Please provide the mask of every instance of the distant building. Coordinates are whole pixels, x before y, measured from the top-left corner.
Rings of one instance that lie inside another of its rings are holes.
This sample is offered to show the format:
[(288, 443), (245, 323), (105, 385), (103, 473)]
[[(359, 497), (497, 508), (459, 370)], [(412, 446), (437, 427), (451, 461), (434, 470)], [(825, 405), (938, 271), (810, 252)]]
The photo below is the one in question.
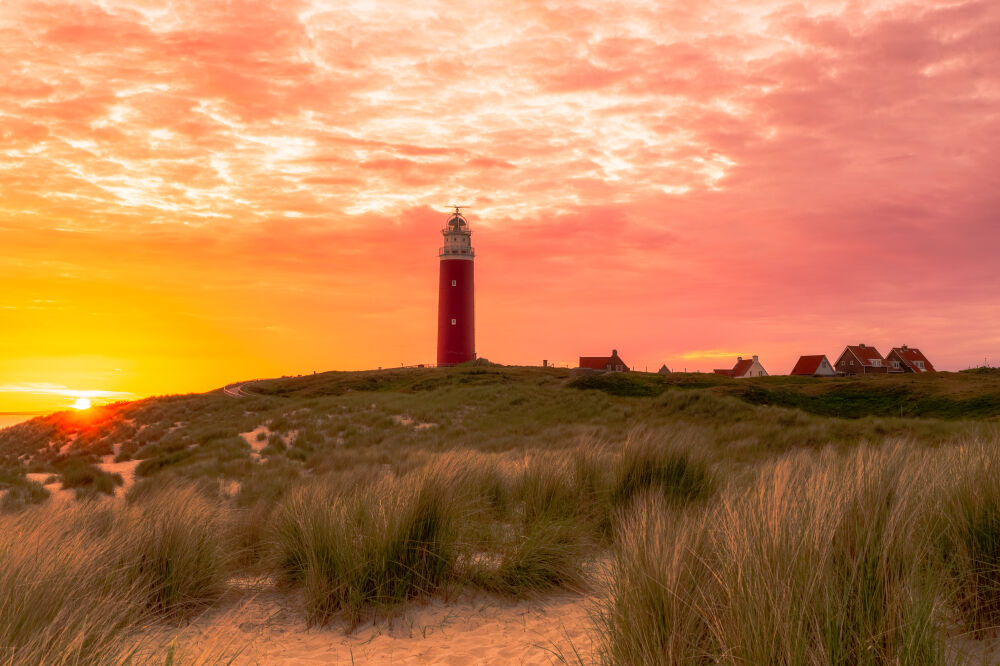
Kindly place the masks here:
[(859, 344), (855, 346), (847, 346), (835, 364), (836, 371), (848, 375), (867, 374), (883, 374), (888, 372), (888, 367), (885, 360), (875, 348), (864, 344)]
[(836, 376), (836, 371), (829, 362), (825, 355), (805, 355), (800, 357), (790, 374), (801, 376)]
[(629, 368), (618, 355), (616, 350), (612, 350), (611, 356), (603, 357), (579, 357), (579, 367), (587, 369), (622, 372), (628, 372)]
[(742, 378), (768, 376), (768, 374), (760, 363), (757, 355), (753, 355), (752, 359), (745, 359), (738, 357), (736, 365), (731, 369), (715, 369), (713, 373), (736, 378)]
[(658, 371), (657, 370), (658, 374), (670, 374), (670, 371), (668, 367), (667, 367), (664, 363)]
[(909, 372), (913, 373), (932, 372), (936, 372), (935, 368), (919, 349), (913, 348), (908, 348), (905, 344), (901, 347), (893, 348), (887, 356), (885, 360), (889, 367), (889, 372)]

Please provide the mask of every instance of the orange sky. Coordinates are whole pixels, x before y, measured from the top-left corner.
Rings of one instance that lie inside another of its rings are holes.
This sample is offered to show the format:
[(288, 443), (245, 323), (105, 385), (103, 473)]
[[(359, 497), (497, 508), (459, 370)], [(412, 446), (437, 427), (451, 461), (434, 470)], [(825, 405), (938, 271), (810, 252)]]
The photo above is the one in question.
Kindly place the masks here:
[(567, 363), (615, 348), (636, 367), (708, 370), (732, 365), (734, 355), (757, 353), (771, 373), (787, 373), (800, 353), (838, 354), (847, 343), (920, 346), (939, 369), (958, 369), (1000, 358), (1000, 211), (1000, 5), (994, 1), (844, 2), (347, 2), (182, 0), (3, 1), (0, 11), (0, 412), (63, 407), (83, 390), (103, 399), (206, 390), (240, 378), (430, 362), (435, 356), (437, 249), (448, 203), (468, 203), (477, 254), (477, 350), (501, 363)]

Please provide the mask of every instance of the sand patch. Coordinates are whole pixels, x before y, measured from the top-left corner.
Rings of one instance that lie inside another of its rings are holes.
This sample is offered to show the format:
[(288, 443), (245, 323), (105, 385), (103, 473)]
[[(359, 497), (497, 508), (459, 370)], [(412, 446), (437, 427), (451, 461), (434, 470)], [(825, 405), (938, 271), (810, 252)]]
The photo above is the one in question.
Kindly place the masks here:
[(44, 472), (42, 473), (26, 473), (25, 476), (28, 480), (42, 484), (45, 489), (49, 491), (50, 497), (48, 501), (52, 504), (61, 504), (73, 500), (76, 494), (70, 489), (64, 489), (59, 481), (46, 484), (45, 481), (51, 477), (57, 476), (51, 473)]
[(393, 415), (393, 419), (399, 424), (408, 427), (412, 426), (416, 430), (421, 430), (436, 427), (437, 424), (428, 422), (420, 422), (407, 415)]
[[(260, 451), (267, 445), (271, 432), (267, 426), (262, 424), (256, 427), (252, 430), (239, 435), (245, 440), (252, 450), (251, 457), (255, 460), (260, 460)], [(263, 439), (259, 441), (258, 436), (261, 434), (265, 435)]]
[(132, 460), (120, 462), (114, 462), (115, 455), (109, 455), (103, 457), (101, 462), (96, 465), (104, 471), (113, 474), (117, 474), (121, 475), (123, 481), (123, 485), (115, 488), (115, 496), (123, 496), (135, 482), (135, 470), (142, 461), (140, 460)]
[(572, 663), (578, 651), (586, 664), (595, 662), (596, 647), (591, 640), (593, 598), (563, 593), (541, 600), (514, 602), (483, 594), (466, 596), (453, 604), (438, 600), (411, 603), (389, 622), (368, 623), (350, 634), (341, 626), (307, 628), (292, 598), (275, 592), (263, 592), (234, 611), (197, 620), (177, 638), (183, 653), (199, 654), (225, 640), (237, 654), (233, 664), (406, 664), (510, 664), (545, 665), (559, 663), (559, 653)]

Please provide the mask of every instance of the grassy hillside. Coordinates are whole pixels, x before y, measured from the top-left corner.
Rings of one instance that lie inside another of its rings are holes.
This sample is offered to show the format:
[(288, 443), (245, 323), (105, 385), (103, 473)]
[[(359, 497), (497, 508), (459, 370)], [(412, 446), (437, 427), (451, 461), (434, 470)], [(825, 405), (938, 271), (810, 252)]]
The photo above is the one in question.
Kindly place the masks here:
[(652, 397), (671, 389), (699, 389), (736, 397), (752, 404), (796, 408), (811, 414), (844, 418), (859, 418), (869, 416), (956, 420), (961, 419), (1000, 419), (1000, 370), (956, 373), (904, 374), (819, 378), (780, 376), (738, 380), (716, 375), (688, 374), (654, 375), (642, 373), (586, 375), (575, 379), (569, 384), (575, 387), (597, 389), (616, 396)]
[[(481, 366), (321, 374), (248, 383), (243, 398), (223, 393), (163, 397), (47, 416), (0, 431), (0, 597), (11, 600), (0, 612), (0, 642), (11, 650), (0, 663), (171, 663), (173, 653), (135, 639), (145, 627), (184, 620), (242, 594), (231, 580), (262, 580), (284, 592), (304, 622), (346, 627), (388, 615), (415, 597), (466, 589), (522, 599), (561, 589), (598, 591), (591, 573), (599, 563), (610, 567), (595, 637), (606, 663), (944, 663), (956, 640), (987, 637), (1000, 622), (1000, 496), (997, 374), (975, 373), (817, 380), (785, 377), (739, 380), (709, 375), (584, 374), (558, 369)], [(49, 495), (59, 485), (88, 500), (113, 494), (124, 480), (112, 461), (133, 466), (138, 479), (122, 501), (75, 502)], [(107, 608), (110, 620), (94, 623), (91, 607)]]
[(993, 427), (1000, 415), (1000, 374), (964, 373), (820, 379), (781, 377), (741, 380), (705, 374), (577, 374), (564, 369), (474, 365), (447, 369), (404, 369), (362, 372), (334, 372), (256, 382), (244, 387), (250, 397), (234, 398), (219, 391), (204, 394), (162, 397), (43, 417), (0, 431), (0, 486), (14, 488), (13, 478), (30, 471), (62, 475), (71, 460), (92, 465), (110, 456), (116, 461), (141, 460), (136, 473), (145, 480), (165, 474), (195, 479), (287, 478), (360, 467), (407, 471), (440, 452), (453, 449), (517, 453), (558, 450), (574, 446), (582, 439), (620, 439), (632, 427), (698, 428), (715, 457), (724, 461), (752, 460), (793, 448), (901, 437), (930, 442), (957, 434), (978, 435)]

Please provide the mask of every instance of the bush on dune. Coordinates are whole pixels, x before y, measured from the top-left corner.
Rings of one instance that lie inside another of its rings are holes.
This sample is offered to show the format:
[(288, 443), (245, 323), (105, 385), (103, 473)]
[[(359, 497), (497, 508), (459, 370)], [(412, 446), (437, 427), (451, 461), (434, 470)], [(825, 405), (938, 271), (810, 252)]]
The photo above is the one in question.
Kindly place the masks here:
[(185, 617), (219, 597), (228, 574), (221, 547), (217, 510), (192, 489), (178, 486), (140, 506), (112, 505), (85, 505), (52, 511), (43, 506), (0, 521), (0, 639), (2, 664), (116, 664), (145, 661), (150, 641), (139, 633), (151, 620)]
[(367, 607), (387, 609), (413, 596), (435, 590), (447, 579), (456, 559), (457, 534), (462, 505), (456, 489), (462, 486), (440, 472), (427, 471), (398, 480), (390, 479), (344, 489), (332, 487), (329, 481), (317, 482), (292, 493), (279, 504), (274, 519), (274, 540), (277, 564), (288, 580), (301, 583), (305, 595), (308, 619), (312, 622), (324, 622), (341, 611), (352, 622), (357, 622)]
[(173, 615), (186, 616), (208, 605), (223, 593), (231, 561), (224, 549), (225, 523), (221, 510), (190, 484), (176, 483), (153, 491), (144, 499), (125, 509), (119, 518), (125, 523), (116, 529), (130, 537), (121, 544), (119, 566), (126, 579), (144, 591), (147, 606), (159, 612)]
[(942, 503), (939, 543), (943, 568), (954, 587), (954, 603), (960, 623), (977, 638), (983, 638), (1000, 626), (1000, 466), (992, 448), (979, 443), (964, 445), (950, 456), (940, 472)]
[(896, 447), (885, 451), (861, 451), (846, 460), (793, 455), (763, 469), (749, 488), (729, 488), (717, 502), (676, 518), (663, 499), (645, 500), (622, 528), (612, 570), (612, 592), (602, 615), (605, 655), (611, 663), (677, 664), (703, 660), (748, 663), (819, 664), (942, 663), (941, 600), (934, 586), (932, 543), (926, 538), (928, 519), (920, 489), (927, 462)]
[(708, 497), (714, 491), (714, 482), (707, 463), (694, 452), (696, 444), (701, 441), (689, 431), (673, 432), (638, 430), (630, 433), (626, 441), (616, 468), (611, 497), (612, 504), (617, 508), (622, 507), (636, 495), (650, 489), (658, 490), (667, 497), (681, 504)]
[(81, 458), (71, 458), (58, 466), (63, 488), (75, 488), (78, 497), (100, 493), (113, 496), (116, 487), (123, 485), (122, 475), (109, 473)]

